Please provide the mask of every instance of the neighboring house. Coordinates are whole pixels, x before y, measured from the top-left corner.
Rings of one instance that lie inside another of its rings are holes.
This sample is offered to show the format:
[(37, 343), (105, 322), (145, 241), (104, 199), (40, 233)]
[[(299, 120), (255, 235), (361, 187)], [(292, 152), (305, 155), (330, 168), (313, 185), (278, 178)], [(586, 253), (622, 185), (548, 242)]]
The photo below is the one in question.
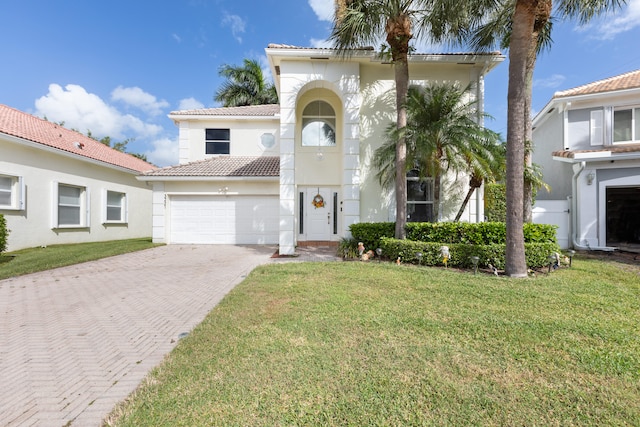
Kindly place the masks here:
[(154, 169), (153, 165), (127, 154), (112, 149), (101, 143), (79, 133), (4, 105), (0, 105), (0, 214), (4, 215), (10, 232), (8, 238), (8, 250), (12, 251), (24, 248), (58, 244), (115, 240), (151, 236), (151, 188), (136, 179), (136, 175)]
[[(186, 243), (279, 244), (280, 254), (294, 254), (296, 244), (306, 242), (336, 242), (349, 235), (349, 226), (360, 221), (395, 221), (395, 196), (380, 187), (371, 164), (373, 153), (385, 140), (385, 128), (395, 120), (394, 68), (371, 49), (357, 49), (345, 58), (330, 49), (270, 45), (266, 51), (279, 96), (280, 105), (201, 109), (171, 112), (170, 116), (179, 128), (180, 165), (143, 174), (139, 179), (153, 183), (153, 237), (155, 242)], [(500, 53), (466, 54), (413, 54), (409, 61), (411, 84), (425, 84), (431, 82), (457, 82), (463, 87), (473, 83), (479, 110), (483, 108), (484, 75), (505, 59)], [(410, 222), (430, 219), (432, 201), (431, 182), (409, 177), (408, 211)], [(446, 219), (455, 215), (468, 184), (468, 177), (448, 177), (449, 198), (445, 199), (442, 210)], [(482, 193), (470, 203), (463, 220), (473, 222), (483, 220)]]
[(551, 187), (551, 191), (540, 190), (536, 198), (542, 206), (555, 201), (568, 201), (565, 210), (569, 211), (567, 234), (568, 246), (584, 249), (640, 248), (640, 70), (624, 74), (556, 93), (551, 100), (533, 120), (534, 162), (542, 166), (544, 179)]

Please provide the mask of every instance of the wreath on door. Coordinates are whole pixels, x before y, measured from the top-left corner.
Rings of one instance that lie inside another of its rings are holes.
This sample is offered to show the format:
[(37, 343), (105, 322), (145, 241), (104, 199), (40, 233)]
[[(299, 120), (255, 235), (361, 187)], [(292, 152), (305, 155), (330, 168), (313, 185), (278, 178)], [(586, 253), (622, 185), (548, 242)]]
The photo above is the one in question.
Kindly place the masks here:
[(325, 206), (325, 202), (322, 196), (323, 195), (318, 194), (313, 198), (312, 202), (313, 206), (317, 209), (317, 208), (321, 208)]

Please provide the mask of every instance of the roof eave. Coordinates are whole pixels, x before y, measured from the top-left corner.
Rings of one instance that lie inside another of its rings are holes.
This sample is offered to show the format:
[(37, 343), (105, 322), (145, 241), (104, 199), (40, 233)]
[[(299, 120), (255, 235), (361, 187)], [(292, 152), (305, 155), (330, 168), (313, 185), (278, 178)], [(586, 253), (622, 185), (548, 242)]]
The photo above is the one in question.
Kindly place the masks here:
[(49, 146), (45, 144), (40, 143), (8, 134), (0, 132), (4, 140), (15, 143), (25, 145), (29, 147), (42, 150), (77, 160), (85, 161), (85, 162), (129, 173), (133, 175), (147, 172), (128, 168), (92, 158), (71, 152), (58, 148)]
[(220, 182), (227, 182), (231, 181), (236, 182), (245, 182), (250, 181), (254, 182), (258, 181), (267, 182), (273, 181), (274, 182), (279, 182), (279, 176), (201, 176), (203, 175), (195, 176), (182, 176), (171, 175), (157, 176), (139, 175), (135, 178), (141, 181), (156, 182), (171, 181), (178, 182), (176, 181), (190, 182), (197, 181)]

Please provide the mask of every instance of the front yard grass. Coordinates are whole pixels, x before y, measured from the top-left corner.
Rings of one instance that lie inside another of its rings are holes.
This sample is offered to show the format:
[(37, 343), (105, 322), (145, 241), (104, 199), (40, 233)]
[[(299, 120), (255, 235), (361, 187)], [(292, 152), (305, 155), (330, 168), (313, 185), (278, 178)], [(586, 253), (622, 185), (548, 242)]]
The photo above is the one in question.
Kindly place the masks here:
[(0, 280), (59, 267), (80, 263), (150, 248), (158, 246), (152, 242), (150, 238), (133, 239), (75, 244), (55, 245), (44, 247), (31, 248), (0, 254)]
[(271, 264), (257, 268), (220, 303), (174, 350), (127, 401), (118, 406), (104, 423), (108, 426), (272, 426), (295, 425), (359, 426), (442, 425), (640, 425), (640, 270), (635, 266), (574, 258), (572, 267), (528, 279), (513, 279), (434, 268), (360, 262)]

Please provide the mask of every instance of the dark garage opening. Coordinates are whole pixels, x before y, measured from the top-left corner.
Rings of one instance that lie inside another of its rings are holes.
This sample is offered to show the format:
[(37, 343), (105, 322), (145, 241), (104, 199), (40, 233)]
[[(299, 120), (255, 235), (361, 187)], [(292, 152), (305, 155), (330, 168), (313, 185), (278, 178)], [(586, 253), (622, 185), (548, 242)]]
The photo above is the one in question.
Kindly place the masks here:
[(607, 225), (606, 232), (606, 244), (609, 246), (618, 246), (626, 244), (631, 244), (635, 245), (640, 244), (640, 187), (622, 187), (618, 188), (606, 188), (606, 221)]

